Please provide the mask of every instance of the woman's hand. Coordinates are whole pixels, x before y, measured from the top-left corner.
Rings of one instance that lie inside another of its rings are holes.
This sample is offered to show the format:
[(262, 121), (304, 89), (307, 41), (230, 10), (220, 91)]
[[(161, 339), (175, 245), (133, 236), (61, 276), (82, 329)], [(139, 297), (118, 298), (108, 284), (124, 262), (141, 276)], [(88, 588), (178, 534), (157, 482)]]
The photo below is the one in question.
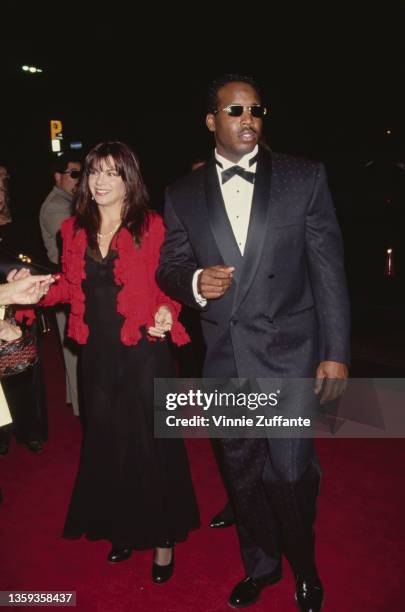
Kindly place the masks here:
[(161, 305), (157, 311), (154, 316), (155, 326), (148, 328), (148, 333), (152, 336), (160, 338), (165, 338), (165, 333), (171, 330), (173, 323), (173, 318), (170, 310), (167, 306)]
[(15, 280), (19, 280), (30, 277), (31, 273), (29, 269), (25, 268), (20, 268), (19, 270), (15, 269), (11, 270), (7, 276), (7, 282), (11, 282)]
[(5, 304), (35, 304), (48, 292), (50, 285), (56, 280), (50, 275), (38, 275), (32, 276), (28, 270), (23, 268), (19, 270), (12, 270), (7, 277), (7, 284), (0, 286), (0, 303)]
[(21, 329), (17, 326), (13, 325), (6, 321), (0, 320), (0, 340), (9, 342), (18, 339), (22, 334)]

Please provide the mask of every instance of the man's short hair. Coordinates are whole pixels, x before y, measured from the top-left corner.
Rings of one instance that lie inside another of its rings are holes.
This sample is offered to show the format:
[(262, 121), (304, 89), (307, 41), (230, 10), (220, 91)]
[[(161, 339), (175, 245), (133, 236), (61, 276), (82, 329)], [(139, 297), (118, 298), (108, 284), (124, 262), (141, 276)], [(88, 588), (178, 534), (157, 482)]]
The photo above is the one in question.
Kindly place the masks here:
[(222, 87), (231, 82), (242, 82), (251, 85), (256, 91), (260, 98), (262, 98), (261, 88), (255, 79), (251, 76), (234, 73), (227, 73), (213, 80), (209, 86), (207, 101), (207, 112), (212, 113), (217, 110), (218, 100), (218, 92)]
[(66, 172), (69, 163), (78, 163), (82, 164), (82, 160), (80, 156), (76, 153), (67, 152), (52, 161), (52, 173), (62, 173)]

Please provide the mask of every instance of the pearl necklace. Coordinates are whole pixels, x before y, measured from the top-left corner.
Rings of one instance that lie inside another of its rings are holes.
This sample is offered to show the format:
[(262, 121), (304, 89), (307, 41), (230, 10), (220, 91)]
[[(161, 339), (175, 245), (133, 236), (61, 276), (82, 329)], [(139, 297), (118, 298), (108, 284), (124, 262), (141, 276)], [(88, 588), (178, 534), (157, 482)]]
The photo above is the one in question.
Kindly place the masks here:
[(110, 232), (106, 233), (101, 233), (97, 232), (97, 236), (100, 238), (103, 238), (111, 236), (118, 228), (121, 224), (121, 220), (120, 222), (115, 225), (115, 226)]

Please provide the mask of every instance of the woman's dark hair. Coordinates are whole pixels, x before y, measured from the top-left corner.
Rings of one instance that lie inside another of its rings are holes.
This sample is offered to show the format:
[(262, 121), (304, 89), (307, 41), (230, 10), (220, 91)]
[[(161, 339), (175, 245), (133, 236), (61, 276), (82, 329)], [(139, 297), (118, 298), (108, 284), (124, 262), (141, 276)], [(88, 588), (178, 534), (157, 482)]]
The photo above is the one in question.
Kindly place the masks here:
[(139, 245), (143, 234), (147, 228), (148, 216), (148, 207), (149, 195), (141, 177), (139, 162), (137, 157), (126, 144), (118, 141), (102, 142), (96, 145), (87, 155), (84, 162), (83, 173), (78, 185), (74, 201), (76, 220), (76, 228), (83, 228), (86, 232), (90, 248), (97, 248), (97, 233), (100, 229), (101, 219), (98, 207), (92, 196), (88, 184), (88, 176), (93, 168), (98, 168), (103, 160), (108, 167), (113, 167), (123, 179), (126, 191), (122, 213), (122, 226), (127, 228), (133, 234), (135, 243)]

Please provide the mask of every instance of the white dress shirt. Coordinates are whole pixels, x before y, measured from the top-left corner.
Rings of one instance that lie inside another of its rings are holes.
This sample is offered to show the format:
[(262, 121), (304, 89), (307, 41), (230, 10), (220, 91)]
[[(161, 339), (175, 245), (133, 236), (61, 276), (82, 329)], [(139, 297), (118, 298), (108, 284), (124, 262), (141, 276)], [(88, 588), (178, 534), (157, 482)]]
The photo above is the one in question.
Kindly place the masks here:
[[(235, 164), (223, 157), (215, 149), (215, 158), (219, 161), (221, 165), (216, 165), (218, 177), (227, 215), (239, 249), (243, 257), (245, 247), (249, 224), (253, 194), (254, 184), (236, 174), (224, 184), (222, 184), (221, 172), (235, 165), (237, 165), (252, 172), (256, 172), (257, 162), (249, 166), (249, 162), (258, 152), (257, 144), (253, 151), (245, 155)], [(194, 296), (199, 305), (204, 307), (207, 302), (198, 292), (197, 287), (198, 276), (202, 269), (198, 269), (194, 274), (192, 284)]]

